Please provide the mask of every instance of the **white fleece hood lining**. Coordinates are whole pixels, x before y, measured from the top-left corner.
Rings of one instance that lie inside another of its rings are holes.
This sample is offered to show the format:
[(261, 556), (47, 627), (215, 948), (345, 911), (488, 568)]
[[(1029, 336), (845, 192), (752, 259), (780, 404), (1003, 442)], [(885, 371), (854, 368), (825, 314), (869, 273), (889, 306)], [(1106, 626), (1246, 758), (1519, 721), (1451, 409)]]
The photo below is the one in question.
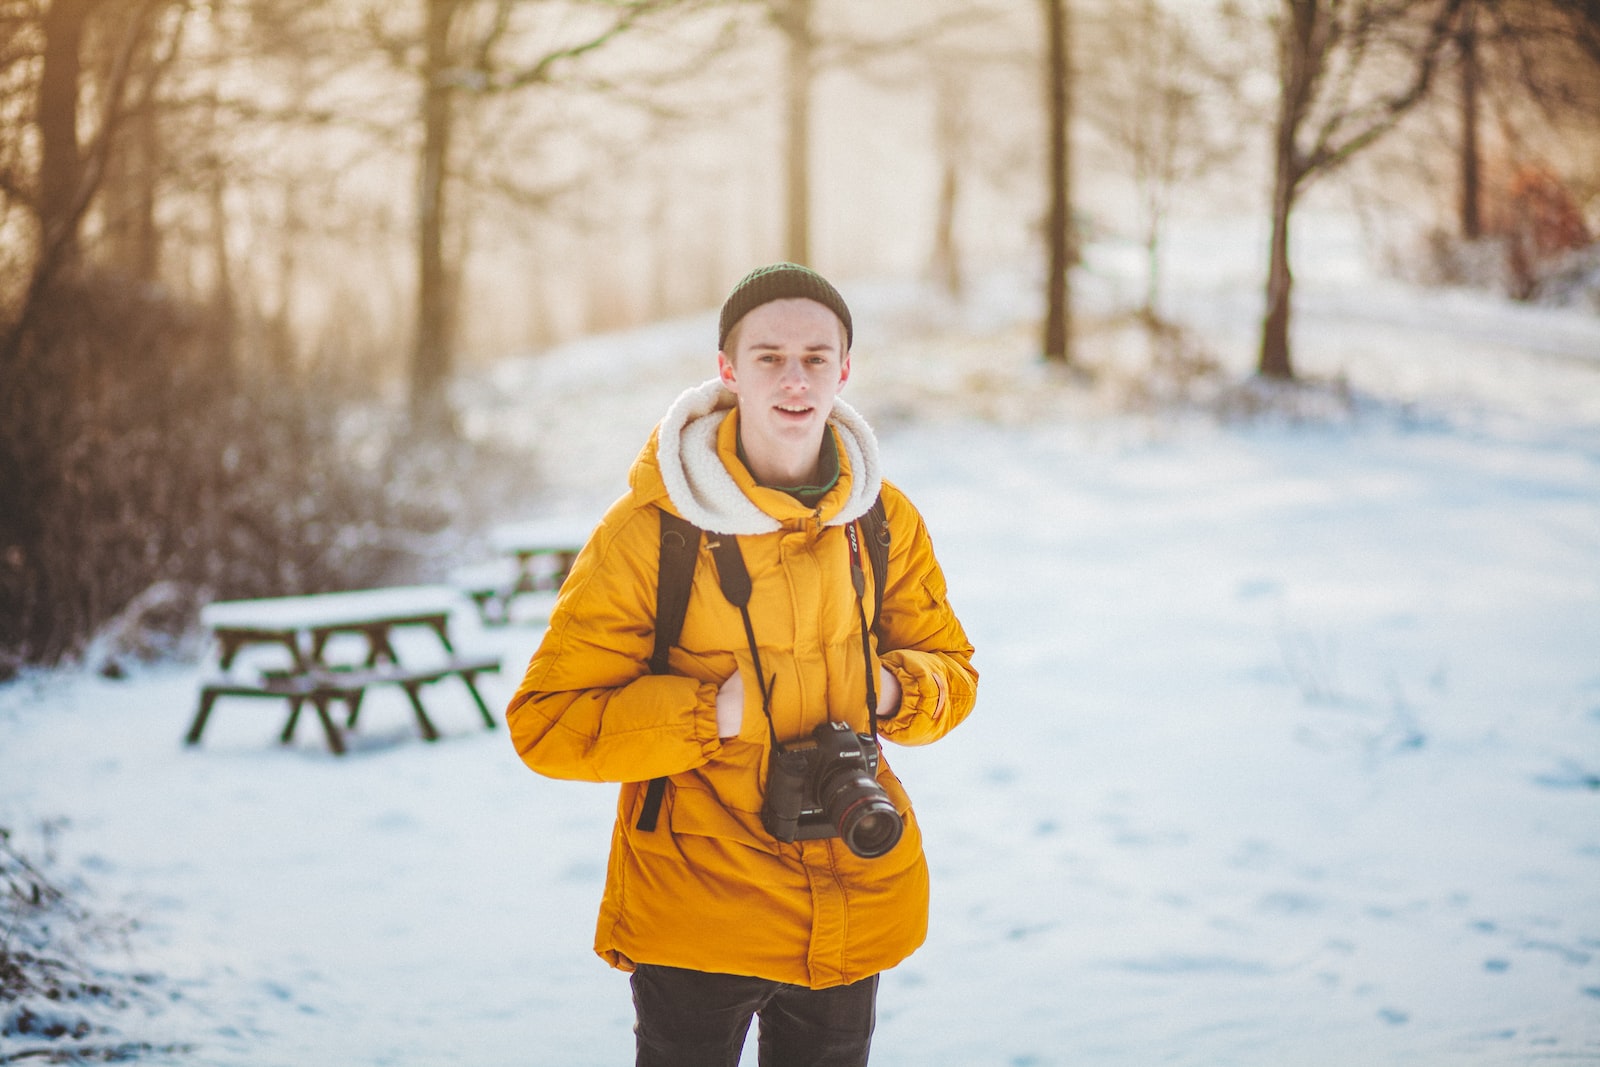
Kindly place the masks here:
[[(670, 501), (681, 516), (708, 532), (733, 535), (751, 535), (778, 531), (782, 523), (762, 510), (743, 492), (718, 455), (716, 441), (721, 424), (738, 400), (716, 377), (681, 393), (664, 416), (658, 431), (658, 462)], [(881, 490), (882, 476), (877, 441), (868, 423), (844, 401), (836, 398), (827, 422), (837, 431), (850, 468), (850, 493), (841, 511), (826, 521), (828, 525), (846, 525), (867, 512)]]

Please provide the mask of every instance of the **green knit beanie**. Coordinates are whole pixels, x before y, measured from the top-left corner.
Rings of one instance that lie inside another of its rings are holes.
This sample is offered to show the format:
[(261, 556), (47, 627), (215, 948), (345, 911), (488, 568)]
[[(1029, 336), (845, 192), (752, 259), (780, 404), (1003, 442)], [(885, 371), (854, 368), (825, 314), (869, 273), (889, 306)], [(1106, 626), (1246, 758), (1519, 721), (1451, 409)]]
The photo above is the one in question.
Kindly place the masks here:
[(847, 351), (853, 342), (853, 329), (851, 315), (841, 295), (829, 282), (816, 272), (794, 263), (783, 262), (756, 269), (745, 276), (734, 288), (721, 309), (718, 344), (720, 349), (725, 349), (729, 333), (742, 317), (760, 305), (781, 299), (804, 298), (823, 304), (836, 314), (845, 327)]

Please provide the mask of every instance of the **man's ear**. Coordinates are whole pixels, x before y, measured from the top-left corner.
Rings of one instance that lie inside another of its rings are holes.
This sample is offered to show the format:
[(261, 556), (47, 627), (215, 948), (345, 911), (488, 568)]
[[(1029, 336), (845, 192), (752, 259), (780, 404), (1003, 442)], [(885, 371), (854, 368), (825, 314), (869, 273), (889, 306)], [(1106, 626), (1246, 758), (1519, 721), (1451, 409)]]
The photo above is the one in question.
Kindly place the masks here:
[(848, 381), (851, 371), (851, 358), (850, 351), (846, 348), (841, 361), (841, 371), (839, 381), (841, 387)]
[(737, 378), (733, 362), (729, 359), (724, 351), (719, 351), (717, 356), (718, 376), (725, 388), (737, 393)]

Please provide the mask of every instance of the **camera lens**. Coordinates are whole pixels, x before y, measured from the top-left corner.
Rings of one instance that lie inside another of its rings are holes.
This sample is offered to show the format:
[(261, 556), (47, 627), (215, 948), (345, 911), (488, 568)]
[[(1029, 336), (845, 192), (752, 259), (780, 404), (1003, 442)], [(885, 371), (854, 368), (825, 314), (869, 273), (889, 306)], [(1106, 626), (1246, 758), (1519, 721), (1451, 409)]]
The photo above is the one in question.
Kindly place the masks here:
[(847, 814), (840, 834), (852, 852), (864, 858), (874, 858), (888, 853), (899, 840), (903, 829), (902, 820), (886, 798), (861, 802)]
[(863, 769), (846, 764), (838, 767), (819, 784), (818, 795), (827, 818), (852, 852), (863, 858), (875, 858), (889, 852), (899, 840), (903, 830), (903, 823), (889, 798), (873, 777)]

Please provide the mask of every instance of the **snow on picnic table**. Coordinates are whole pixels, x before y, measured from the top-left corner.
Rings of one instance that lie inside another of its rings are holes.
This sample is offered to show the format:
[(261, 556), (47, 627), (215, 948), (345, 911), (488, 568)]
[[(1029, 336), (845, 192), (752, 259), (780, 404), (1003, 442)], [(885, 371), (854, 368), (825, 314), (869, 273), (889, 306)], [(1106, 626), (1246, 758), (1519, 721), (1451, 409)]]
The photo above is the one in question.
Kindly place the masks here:
[(328, 626), (338, 626), (450, 613), (460, 607), (461, 592), (447, 585), (417, 585), (300, 596), (275, 597), (211, 603), (202, 607), (201, 624), (212, 629), (223, 628), (277, 630), (308, 630)]
[[(930, 941), (883, 982), (874, 1065), (1195, 1065), (1514, 1064), (1600, 1061), (1600, 423), (1600, 374), (1569, 359), (1554, 366), (1503, 342), (1464, 352), (1448, 322), (1352, 319), (1350, 288), (1307, 289), (1308, 363), (1345, 366), (1390, 390), (1345, 420), (1229, 424), (1187, 415), (972, 418), (954, 394), (979, 381), (1025, 394), (1056, 388), (996, 350), (971, 350), (986, 372), (965, 385), (911, 380), (892, 350), (860, 362), (851, 395), (879, 427), (888, 468), (924, 513), (983, 673), (978, 710), (941, 744), (887, 752), (919, 808), (934, 882)], [(347, 758), (329, 756), (309, 729), (288, 749), (274, 744), (282, 713), (260, 701), (220, 705), (201, 748), (181, 747), (202, 668), (176, 665), (115, 682), (69, 672), (29, 676), (0, 690), (0, 818), (26, 845), (50, 819), (57, 870), (83, 885), (92, 907), (135, 917), (122, 969), (163, 973), (162, 992), (108, 1018), (130, 1038), (191, 1048), (141, 1062), (219, 1065), (605, 1065), (632, 1061), (628, 985), (590, 953), (615, 789), (541, 779), (520, 766), (503, 730), (485, 731), (464, 693), (429, 692), (443, 742), (419, 742), (403, 699), (373, 693)], [(655, 350), (636, 384), (578, 417), (585, 378), (558, 354), (500, 374), (545, 376), (532, 423), (569, 432), (541, 443), (558, 497), (599, 514), (653, 420), (704, 360), (669, 363)], [(461, 649), (503, 654), (503, 674), (482, 681), (490, 702), (507, 699), (541, 633), (537, 622), (485, 630), (465, 611), (451, 623)], [(581, 347), (613, 372), (631, 351), (625, 338)], [(892, 317), (863, 292), (860, 335)], [(1567, 344), (1570, 316), (1551, 314), (1560, 327), (1532, 345)]]

